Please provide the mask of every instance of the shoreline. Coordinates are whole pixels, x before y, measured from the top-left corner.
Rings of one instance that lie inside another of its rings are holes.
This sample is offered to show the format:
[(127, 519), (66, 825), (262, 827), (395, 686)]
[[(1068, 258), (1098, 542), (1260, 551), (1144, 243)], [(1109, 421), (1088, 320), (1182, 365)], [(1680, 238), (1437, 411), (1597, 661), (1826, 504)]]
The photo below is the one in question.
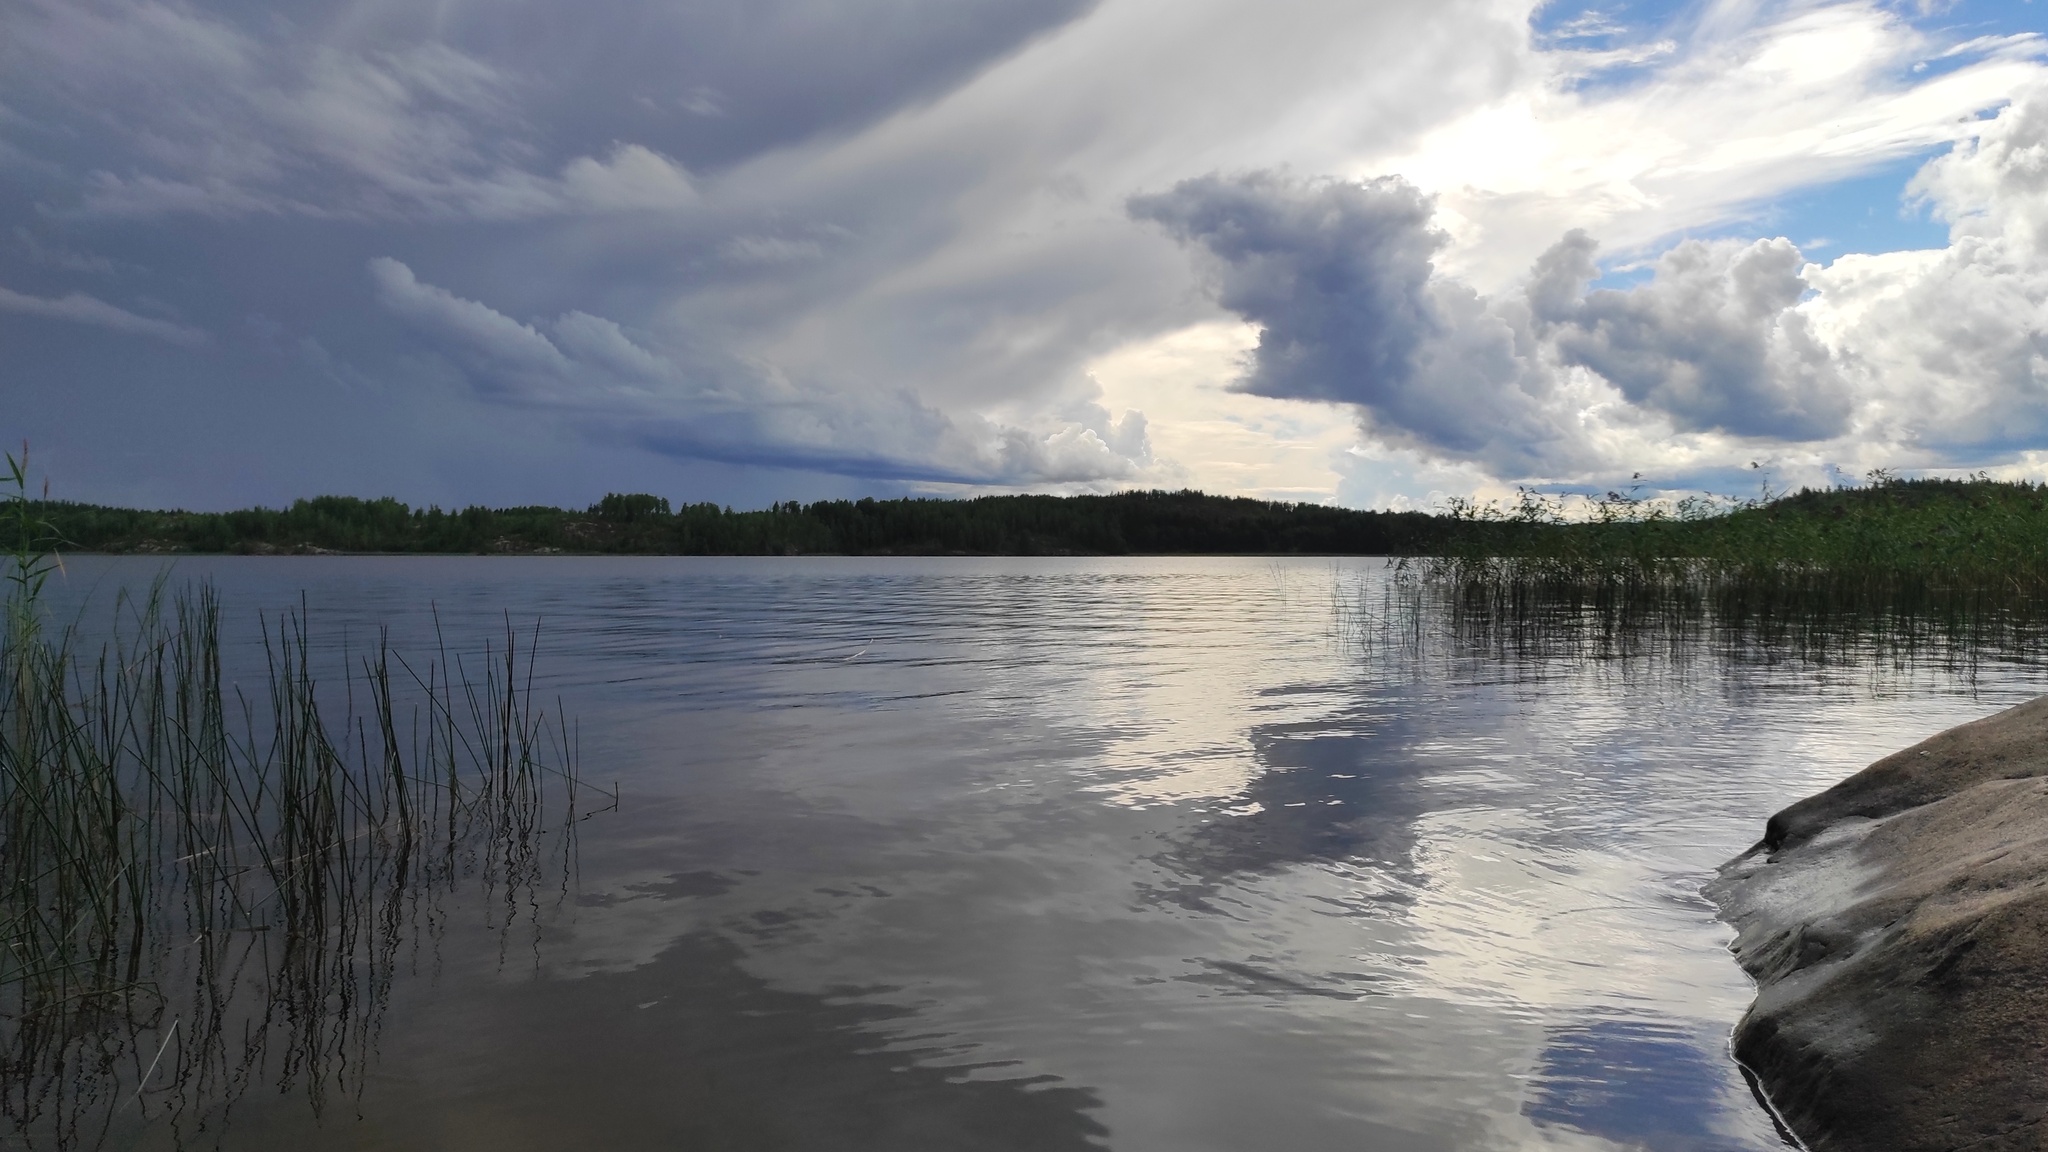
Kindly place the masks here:
[(1730, 949), (1757, 983), (1756, 1001), (1733, 1030), (1732, 1053), (1757, 1081), (1781, 1122), (1810, 1149), (1915, 1152), (1965, 1148), (1995, 1152), (2048, 1147), (2048, 802), (2048, 696), (1942, 732), (1771, 816), (1762, 841), (1723, 866), (1704, 892), (1738, 933)]
[(519, 550), (469, 551), (387, 551), (332, 549), (308, 545), (286, 548), (216, 551), (180, 549), (151, 550), (63, 549), (61, 555), (130, 558), (230, 557), (239, 558), (358, 557), (485, 558), (597, 558), (610, 557), (660, 559), (695, 558), (790, 559), (818, 558), (1107, 559), (1151, 558), (1352, 559), (1431, 559), (1421, 554), (1370, 552), (1257, 551), (1136, 551), (1112, 552), (1061, 551), (1015, 552), (937, 551), (677, 552), (580, 550), (548, 547)]

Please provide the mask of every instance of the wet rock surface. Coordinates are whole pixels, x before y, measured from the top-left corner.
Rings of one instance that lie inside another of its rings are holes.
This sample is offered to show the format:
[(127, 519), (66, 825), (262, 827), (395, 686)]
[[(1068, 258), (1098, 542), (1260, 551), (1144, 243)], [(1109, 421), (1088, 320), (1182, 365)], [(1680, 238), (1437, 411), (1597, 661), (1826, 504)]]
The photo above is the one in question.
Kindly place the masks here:
[(2048, 696), (1945, 732), (1891, 756), (1770, 818), (1763, 842), (1725, 866), (1706, 892), (1739, 933), (1732, 949), (1759, 985), (1756, 1003), (1736, 1028), (1734, 1047), (1786, 1124), (1812, 1149), (2048, 1149), (2048, 805)]

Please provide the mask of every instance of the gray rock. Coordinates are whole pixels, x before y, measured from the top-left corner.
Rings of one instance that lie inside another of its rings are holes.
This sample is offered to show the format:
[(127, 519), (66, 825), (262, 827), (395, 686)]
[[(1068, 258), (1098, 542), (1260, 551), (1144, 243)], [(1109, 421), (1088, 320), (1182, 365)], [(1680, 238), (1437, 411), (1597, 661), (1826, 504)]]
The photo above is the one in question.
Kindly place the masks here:
[(1734, 1032), (1734, 1054), (1756, 1077), (1786, 1125), (1814, 1150), (2048, 1149), (2048, 916), (2048, 696), (1976, 722), (1942, 732), (1770, 817), (1762, 843), (1725, 865), (1706, 893), (1738, 932), (1732, 950), (1758, 983), (1758, 999)]

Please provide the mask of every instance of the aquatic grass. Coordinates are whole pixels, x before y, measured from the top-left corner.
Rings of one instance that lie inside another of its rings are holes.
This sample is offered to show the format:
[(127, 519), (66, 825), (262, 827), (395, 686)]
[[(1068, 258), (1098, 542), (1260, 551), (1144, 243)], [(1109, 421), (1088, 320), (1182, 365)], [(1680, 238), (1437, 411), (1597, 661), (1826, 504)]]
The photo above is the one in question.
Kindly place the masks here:
[(1391, 588), (1406, 601), (1391, 610), (1419, 628), (1423, 619), (1446, 631), (1461, 649), (1502, 659), (1594, 658), (1613, 659), (1679, 651), (1712, 652), (1738, 661), (1828, 664), (1875, 657), (1897, 664), (1934, 662), (1965, 673), (1985, 659), (2036, 660), (2048, 635), (2048, 593), (2010, 580), (1944, 580), (1913, 571), (1841, 570), (1814, 563), (1749, 564), (1696, 558), (1582, 560), (1512, 557), (1434, 558), (1398, 561)]
[(1447, 511), (1455, 527), (1432, 555), (1453, 565), (1499, 559), (1540, 562), (1548, 571), (1609, 579), (1638, 573), (1661, 581), (1678, 565), (1755, 578), (1827, 574), (1838, 590), (1857, 583), (1877, 590), (1908, 584), (1935, 590), (1953, 588), (2048, 591), (2048, 485), (1994, 482), (1987, 479), (1898, 481), (1879, 475), (1871, 485), (1765, 496), (1745, 502), (1700, 495), (1674, 504), (1646, 501), (1626, 492), (1576, 498), (1525, 491), (1510, 505), (1453, 501)]
[(1879, 473), (1868, 486), (1737, 501), (1700, 497), (1673, 505), (1651, 504), (1617, 491), (1577, 501), (1525, 491), (1509, 506), (1454, 502), (1450, 513), (1460, 526), (1438, 555), (1399, 561), (1395, 583), (1432, 602), (1433, 619), (1497, 655), (1627, 656), (1650, 647), (1703, 643), (1742, 659), (1836, 661), (1857, 653), (1967, 663), (1987, 658), (2034, 659), (2048, 630), (2048, 487), (1977, 480), (1901, 482)]
[(21, 1139), (57, 1147), (93, 1146), (117, 1127), (166, 1110), (203, 1128), (249, 1086), (253, 1067), (268, 1063), (281, 1084), (300, 1083), (317, 1110), (333, 1089), (359, 1088), (382, 1005), (400, 965), (401, 942), (440, 930), (439, 898), (464, 883), (527, 907), (547, 874), (567, 875), (578, 815), (577, 734), (563, 714), (535, 705), (533, 645), (508, 626), (474, 669), (442, 643), (433, 660), (409, 664), (384, 637), (323, 679), (304, 606), (262, 622), (263, 682), (252, 697), (223, 674), (222, 603), (208, 585), (120, 597), (110, 637), (91, 647), (80, 625), (48, 621), (41, 583), (54, 561), (22, 512), (23, 466), (11, 456), (17, 541), (0, 650), (0, 1111)]

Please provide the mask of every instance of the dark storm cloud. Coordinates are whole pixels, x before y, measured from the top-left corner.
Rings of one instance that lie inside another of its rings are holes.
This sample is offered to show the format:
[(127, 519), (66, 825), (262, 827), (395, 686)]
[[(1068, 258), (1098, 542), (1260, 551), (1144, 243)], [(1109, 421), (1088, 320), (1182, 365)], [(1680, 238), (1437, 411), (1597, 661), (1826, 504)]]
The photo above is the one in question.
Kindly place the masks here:
[[(610, 487), (696, 460), (791, 471), (804, 493), (835, 493), (835, 475), (878, 482), (1039, 483), (1124, 476), (1144, 454), (1143, 420), (1094, 414), (1027, 429), (942, 410), (890, 380), (798, 380), (742, 350), (748, 341), (876, 273), (874, 197), (796, 206), (705, 199), (701, 174), (821, 137), (839, 136), (943, 92), (1089, 7), (1087, 0), (825, 3), (796, 0), (678, 5), (616, 0), (552, 9), (478, 0), (425, 7), (366, 0), (338, 5), (22, 0), (0, 41), (0, 210), (13, 225), (0, 266), (0, 331), (10, 332), (10, 414), (42, 440), (85, 426), (147, 380), (207, 379), (185, 408), (206, 438), (234, 437), (208, 490), (265, 491), (244, 459), (307, 474), (268, 496), (297, 494), (324, 474), (365, 473), (380, 490), (444, 492), (451, 486), (418, 470), (435, 435), (460, 459), (466, 431), (498, 442), (506, 459), (562, 458), (565, 433)], [(100, 439), (69, 457), (107, 468), (109, 447), (152, 460), (176, 450)], [(340, 408), (350, 419), (320, 418), (325, 435), (280, 459), (266, 447), (302, 438), (306, 419)], [(84, 357), (76, 332), (94, 330), (158, 349), (145, 356), (103, 344)], [(192, 487), (204, 470), (141, 465)], [(894, 188), (875, 192), (886, 213), (903, 211)]]
[(294, 213), (521, 219), (592, 207), (662, 207), (686, 194), (684, 170), (721, 167), (823, 134), (847, 132), (906, 105), (939, 94), (1035, 36), (1083, 14), (1092, 0), (728, 0), (680, 5), (621, 0), (537, 7), (485, 0), (429, 5), (381, 3), (199, 6), (148, 0), (24, 0), (14, 5), (0, 57), (13, 77), (3, 100), (29, 132), (26, 155), (87, 176), (53, 206), (104, 215)]
[(612, 0), (553, 9), (508, 30), (496, 12), (475, 4), (455, 40), (493, 43), (549, 89), (544, 134), (564, 156), (605, 135), (636, 138), (696, 169), (713, 169), (824, 133), (845, 133), (907, 104), (935, 97), (1033, 37), (1082, 15), (1096, 0), (741, 0), (656, 5), (634, 0)]
[(1242, 383), (1246, 390), (1273, 397), (1387, 404), (1414, 380), (1420, 347), (1443, 328), (1429, 294), (1434, 258), (1449, 238), (1433, 227), (1431, 202), (1403, 180), (1384, 178), (1360, 185), (1336, 180), (1302, 183), (1265, 172), (1230, 179), (1214, 176), (1182, 182), (1168, 193), (1135, 197), (1129, 204), (1135, 218), (1161, 223), (1176, 239), (1199, 244), (1217, 259), (1217, 303), (1261, 327), (1253, 368)]
[(1268, 173), (1186, 180), (1165, 194), (1133, 198), (1132, 215), (1164, 225), (1174, 236), (1206, 253), (1218, 304), (1260, 327), (1259, 343), (1240, 389), (1266, 396), (1356, 404), (1376, 431), (1453, 455), (1482, 458), (1515, 471), (1530, 469), (1546, 456), (1569, 455), (1565, 430), (1548, 425), (1540, 404), (1550, 383), (1533, 363), (1525, 325), (1500, 314), (1466, 286), (1438, 275), (1433, 260), (1448, 240), (1434, 225), (1432, 201), (1403, 181), (1390, 177), (1362, 183), (1329, 180), (1305, 181)]
[(1597, 274), (1591, 237), (1576, 230), (1538, 259), (1524, 292), (1488, 298), (1436, 270), (1434, 261), (1449, 240), (1434, 224), (1431, 201), (1400, 179), (1306, 181), (1268, 173), (1186, 180), (1166, 193), (1133, 198), (1132, 216), (1157, 223), (1205, 256), (1218, 304), (1259, 327), (1259, 342), (1239, 388), (1261, 395), (1357, 405), (1372, 430), (1449, 456), (1480, 460), (1504, 476), (1570, 471), (1589, 459), (1563, 370), (1583, 367), (1617, 390), (1642, 417), (1663, 418), (1678, 432), (1710, 431), (1796, 442), (1842, 433), (1850, 412), (1850, 394), (1829, 352), (1796, 309), (1806, 291), (1801, 253), (1787, 241), (1681, 243), (1662, 257), (1651, 281), (1627, 290), (1586, 291)]

